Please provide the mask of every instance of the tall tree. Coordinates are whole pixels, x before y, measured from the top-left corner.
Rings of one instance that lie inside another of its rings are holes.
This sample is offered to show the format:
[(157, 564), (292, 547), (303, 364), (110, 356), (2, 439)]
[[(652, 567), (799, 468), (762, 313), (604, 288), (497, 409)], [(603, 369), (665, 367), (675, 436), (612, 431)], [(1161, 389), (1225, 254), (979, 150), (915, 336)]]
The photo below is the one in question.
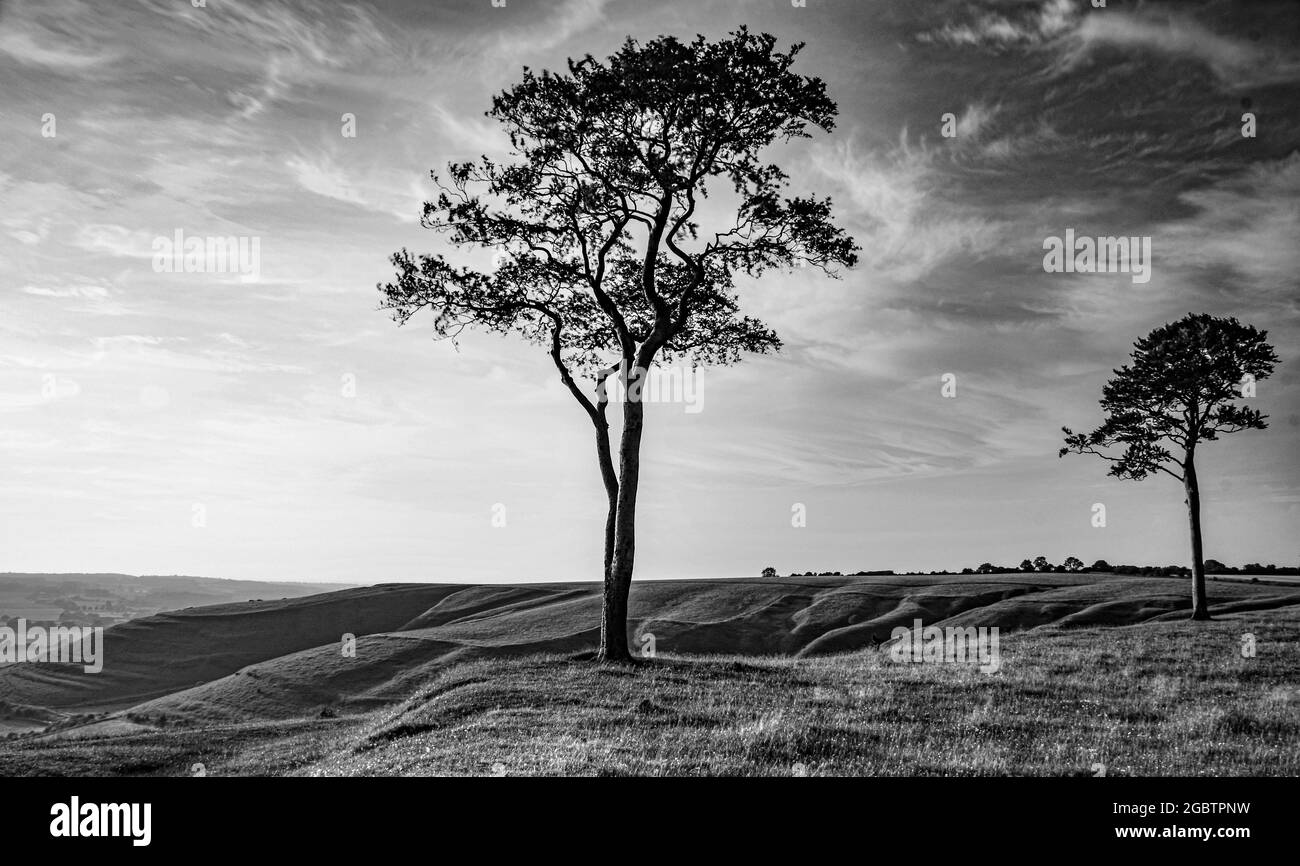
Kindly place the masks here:
[[(784, 195), (788, 174), (762, 157), (771, 144), (810, 137), (810, 129), (832, 130), (837, 110), (822, 81), (790, 71), (802, 44), (780, 53), (772, 36), (741, 29), (720, 40), (661, 38), (642, 44), (630, 39), (608, 60), (569, 60), (565, 73), (524, 71), (521, 81), (494, 98), (487, 115), (503, 125), (512, 146), (512, 161), (453, 163), (436, 202), (426, 203), (423, 222), (459, 247), (506, 250), (499, 267), (489, 271), (403, 250), (392, 257), (397, 279), (380, 287), (385, 305), (401, 325), (425, 307), (433, 311), (436, 335), (453, 339), (467, 327), (514, 333), (547, 348), (561, 380), (591, 421), (606, 498), (604, 585), (599, 659), (629, 661), (626, 619), (635, 550), (635, 520), (644, 418), (641, 391), (655, 363), (732, 364), (744, 353), (779, 349), (780, 341), (764, 323), (740, 314), (734, 277), (807, 264), (833, 275), (856, 262), (857, 246), (832, 220), (830, 199)], [(611, 376), (620, 380), (622, 425), (616, 460), (610, 442), (606, 384)], [(595, 385), (592, 397), (577, 382), (586, 377)]]
[(1202, 545), (1201, 502), (1194, 457), (1199, 443), (1217, 440), (1220, 434), (1267, 428), (1265, 414), (1235, 402), (1253, 391), (1254, 383), (1271, 375), (1278, 358), (1266, 340), (1267, 334), (1232, 318), (1220, 318), (1205, 314), (1189, 314), (1178, 321), (1156, 329), (1135, 343), (1130, 365), (1121, 367), (1104, 387), (1100, 403), (1105, 415), (1102, 425), (1089, 433), (1075, 433), (1064, 427), (1065, 443), (1059, 456), (1069, 453), (1094, 454), (1112, 463), (1108, 474), (1137, 481), (1161, 471), (1184, 484), (1191, 539), (1194, 620), (1209, 620)]

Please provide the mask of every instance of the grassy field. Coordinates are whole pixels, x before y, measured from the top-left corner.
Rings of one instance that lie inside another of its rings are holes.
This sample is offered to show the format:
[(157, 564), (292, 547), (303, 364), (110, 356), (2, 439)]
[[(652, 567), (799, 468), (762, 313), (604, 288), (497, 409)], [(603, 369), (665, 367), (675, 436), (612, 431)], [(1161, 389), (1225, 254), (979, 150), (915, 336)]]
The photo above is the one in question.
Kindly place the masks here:
[[(0, 744), (0, 775), (184, 775), (201, 763), (206, 775), (558, 775), (1220, 775), (1300, 775), (1300, 613), (1287, 609), (1229, 614), (1212, 623), (1160, 622), (1124, 627), (1040, 628), (1002, 637), (1002, 669), (993, 675), (952, 663), (902, 664), (876, 649), (820, 657), (660, 656), (631, 668), (597, 665), (569, 654), (473, 660), (432, 671), (401, 703), (357, 714), (314, 713), (311, 718), (212, 726), (136, 715), (142, 729), (113, 736), (16, 738)], [(1255, 656), (1242, 656), (1243, 634), (1254, 634)]]

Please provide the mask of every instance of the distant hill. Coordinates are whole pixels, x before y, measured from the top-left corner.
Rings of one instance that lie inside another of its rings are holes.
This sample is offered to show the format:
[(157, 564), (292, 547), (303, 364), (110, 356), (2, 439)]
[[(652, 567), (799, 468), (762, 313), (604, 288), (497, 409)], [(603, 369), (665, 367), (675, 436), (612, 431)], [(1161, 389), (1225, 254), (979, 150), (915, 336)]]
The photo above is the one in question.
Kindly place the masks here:
[(74, 665), (24, 664), (0, 667), (0, 702), (86, 712), (114, 709), (231, 674), (248, 665), (324, 644), (337, 644), (344, 633), (362, 634), (395, 630), (459, 587), (425, 584), (356, 588), (292, 599), (211, 605), (167, 612), (111, 626), (104, 631), (103, 670), (91, 675)]
[(233, 580), (178, 575), (166, 576), (105, 573), (90, 574), (70, 573), (17, 573), (0, 573), (0, 618), (59, 621), (83, 625), (108, 625), (129, 619), (192, 606), (245, 602), (251, 599), (276, 599), (295, 598), (347, 588), (350, 584), (306, 583)]

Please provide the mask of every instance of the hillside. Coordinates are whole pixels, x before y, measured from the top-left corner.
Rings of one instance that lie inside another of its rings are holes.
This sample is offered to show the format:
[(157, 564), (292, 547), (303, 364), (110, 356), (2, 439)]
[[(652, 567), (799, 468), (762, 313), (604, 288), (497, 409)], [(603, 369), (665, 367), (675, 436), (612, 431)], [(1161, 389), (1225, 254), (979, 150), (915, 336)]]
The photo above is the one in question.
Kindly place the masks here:
[(445, 596), (462, 588), (452, 585), (389, 585), (336, 591), (295, 599), (216, 605), (179, 610), (133, 620), (105, 629), (102, 672), (89, 675), (76, 665), (31, 664), (0, 667), (0, 702), (41, 706), (65, 711), (94, 712), (115, 709), (229, 675), (246, 666), (328, 643), (337, 644), (343, 633), (364, 634), (397, 629)]
[[(444, 584), (384, 585), (339, 591), (301, 599), (196, 608), (125, 623), (107, 630), (104, 671), (94, 676), (62, 665), (23, 665), (0, 669), (0, 702), (12, 708), (13, 729), (32, 729), (69, 714), (119, 712), (98, 724), (118, 729), (143, 723), (220, 724), (366, 712), (407, 699), (414, 688), (453, 663), (510, 656), (588, 652), (596, 643), (600, 600), (598, 584), (486, 586)], [(1184, 617), (1189, 605), (1186, 581), (1167, 578), (1129, 578), (1090, 574), (1052, 575), (820, 577), (641, 582), (634, 584), (630, 613), (635, 651), (652, 645), (658, 654), (810, 657), (872, 648), (888, 639), (891, 629), (921, 619), (927, 625), (999, 626), (1005, 633), (1045, 627), (1071, 628), (1155, 623)], [(1212, 590), (1215, 615), (1298, 608), (1300, 590), (1278, 586), (1214, 583)], [(345, 657), (339, 641), (345, 632), (358, 636), (355, 657)]]
[[(826, 656), (779, 657), (662, 655), (631, 668), (595, 665), (570, 653), (481, 658), (408, 672), (401, 699), (361, 714), (227, 724), (176, 719), (93, 725), (60, 734), (0, 742), (0, 775), (427, 775), (1075, 775), (1300, 775), (1300, 687), (1300, 608), (1289, 605), (1266, 610), (1224, 614), (1215, 622), (1159, 621), (1128, 627), (1064, 627), (1054, 624), (1016, 633), (1003, 640), (1003, 668), (991, 677), (959, 664), (893, 664), (885, 653), (869, 649)], [(1257, 656), (1241, 655), (1241, 637), (1248, 632), (1257, 638)]]

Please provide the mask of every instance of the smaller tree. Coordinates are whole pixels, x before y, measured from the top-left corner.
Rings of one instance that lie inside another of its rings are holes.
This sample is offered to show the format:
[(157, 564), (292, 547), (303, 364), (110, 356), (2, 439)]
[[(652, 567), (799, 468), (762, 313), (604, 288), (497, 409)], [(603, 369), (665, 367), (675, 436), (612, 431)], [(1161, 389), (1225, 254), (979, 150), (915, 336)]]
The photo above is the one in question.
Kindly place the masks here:
[(777, 570), (773, 567), (769, 566), (764, 568), (760, 574), (764, 577), (773, 577), (777, 576)]
[(1030, 572), (1034, 571), (1034, 564), (1028, 559), (1023, 559), (1019, 566), (1019, 570), (1022, 572)]
[(1108, 562), (1103, 559), (1099, 559), (1090, 567), (1090, 571), (1099, 572), (1108, 572), (1112, 571), (1112, 567)]
[(1228, 573), (1228, 567), (1223, 563), (1214, 559), (1207, 559), (1204, 564), (1204, 569), (1207, 574), (1217, 574)]
[(1044, 556), (1037, 556), (1033, 562), (1033, 570), (1040, 572), (1046, 572), (1052, 570), (1053, 566)]
[(1078, 572), (1083, 570), (1085, 564), (1080, 560), (1072, 555), (1064, 559), (1063, 566), (1066, 572)]
[[(1058, 453), (1092, 454), (1111, 462), (1109, 475), (1137, 481), (1161, 471), (1183, 483), (1189, 515), (1193, 587), (1193, 620), (1210, 619), (1205, 587), (1199, 487), (1194, 459), (1199, 443), (1217, 440), (1220, 434), (1267, 428), (1264, 414), (1234, 402), (1254, 394), (1255, 383), (1271, 375), (1278, 358), (1266, 339), (1267, 333), (1233, 319), (1192, 313), (1179, 321), (1160, 327), (1135, 343), (1131, 364), (1114, 371), (1114, 377), (1104, 386), (1101, 405), (1106, 417), (1101, 425), (1090, 433), (1076, 433), (1064, 427), (1065, 444)], [(1123, 449), (1117, 454), (1106, 450), (1113, 447)]]
[(977, 567), (976, 572), (980, 574), (988, 574), (993, 573), (995, 568), (991, 563), (986, 562), (981, 564)]

